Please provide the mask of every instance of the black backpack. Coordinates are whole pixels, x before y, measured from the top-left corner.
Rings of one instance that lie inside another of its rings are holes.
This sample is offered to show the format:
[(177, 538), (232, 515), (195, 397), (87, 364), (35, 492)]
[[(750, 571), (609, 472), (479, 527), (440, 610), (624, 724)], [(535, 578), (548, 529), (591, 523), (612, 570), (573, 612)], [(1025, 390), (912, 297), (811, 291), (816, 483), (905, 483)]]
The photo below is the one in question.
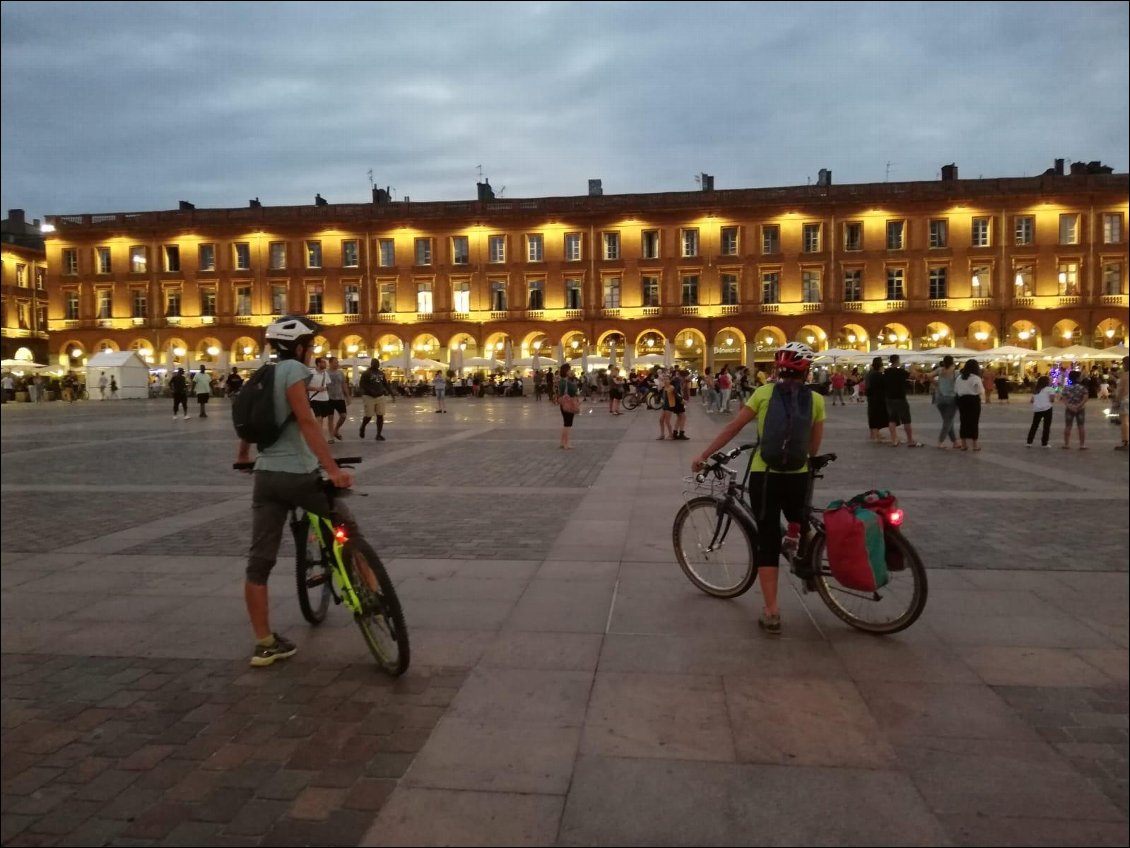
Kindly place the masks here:
[(813, 418), (813, 405), (812, 390), (805, 384), (792, 380), (779, 380), (774, 386), (767, 411), (760, 444), (760, 455), (770, 470), (781, 472), (801, 470), (808, 460)]
[(274, 397), (275, 363), (269, 363), (262, 366), (246, 381), (232, 400), (232, 419), (237, 435), (244, 441), (255, 444), (260, 451), (276, 442), (285, 427), (295, 417), (291, 412), (282, 423), (275, 420)]

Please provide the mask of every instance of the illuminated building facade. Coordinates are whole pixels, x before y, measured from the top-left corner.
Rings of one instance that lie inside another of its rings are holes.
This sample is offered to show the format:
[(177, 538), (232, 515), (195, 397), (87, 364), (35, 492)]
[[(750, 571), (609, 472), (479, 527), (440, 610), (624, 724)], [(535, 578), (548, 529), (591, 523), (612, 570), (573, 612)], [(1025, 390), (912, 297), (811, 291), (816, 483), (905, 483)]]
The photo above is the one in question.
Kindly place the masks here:
[(23, 209), (12, 209), (0, 226), (0, 262), (2, 269), (0, 280), (0, 304), (2, 308), (0, 319), (0, 343), (3, 359), (46, 363), (48, 355), (48, 303), (46, 283), (48, 271), (44, 244), (38, 219), (28, 225)]
[(452, 351), (495, 360), (587, 352), (594, 356), (665, 354), (695, 368), (757, 361), (787, 339), (864, 351), (882, 346), (921, 349), (955, 344), (980, 349), (1009, 344), (1032, 348), (1079, 343), (1104, 347), (1124, 341), (1127, 322), (1127, 221), (1130, 175), (1076, 162), (1066, 174), (1061, 161), (1038, 177), (960, 180), (951, 164), (935, 182), (834, 185), (825, 170), (815, 186), (715, 191), (705, 174), (702, 191), (605, 196), (593, 185), (586, 196), (498, 200), (484, 183), (475, 201), (414, 203), (376, 189), (371, 204), (328, 204), (319, 196), (311, 206), (196, 209), (186, 202), (176, 211), (51, 216), (47, 247), (51, 360), (74, 367), (98, 349), (136, 349), (154, 364), (223, 367), (259, 356), (263, 327), (281, 313), (308, 313), (326, 326), (320, 346), (343, 357), (404, 354), (448, 362)]

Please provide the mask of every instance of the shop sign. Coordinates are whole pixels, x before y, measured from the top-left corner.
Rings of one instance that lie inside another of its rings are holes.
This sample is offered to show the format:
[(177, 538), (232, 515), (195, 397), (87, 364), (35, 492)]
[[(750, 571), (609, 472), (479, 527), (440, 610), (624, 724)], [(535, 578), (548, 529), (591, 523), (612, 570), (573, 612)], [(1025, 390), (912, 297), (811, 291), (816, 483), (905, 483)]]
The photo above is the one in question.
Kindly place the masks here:
[(719, 346), (714, 346), (713, 351), (715, 356), (739, 355), (741, 351), (740, 347), (735, 346), (731, 347)]

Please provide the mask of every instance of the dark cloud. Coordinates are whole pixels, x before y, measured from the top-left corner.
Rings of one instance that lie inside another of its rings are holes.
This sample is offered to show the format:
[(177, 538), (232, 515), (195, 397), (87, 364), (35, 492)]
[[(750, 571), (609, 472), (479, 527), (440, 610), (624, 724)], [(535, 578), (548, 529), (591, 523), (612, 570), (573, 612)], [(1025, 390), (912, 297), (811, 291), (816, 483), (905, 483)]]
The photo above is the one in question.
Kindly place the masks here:
[(309, 203), (318, 191), (334, 203), (366, 200), (370, 168), (376, 181), (419, 200), (472, 198), (478, 165), (509, 197), (581, 194), (594, 176), (612, 193), (693, 189), (696, 172), (714, 173), (717, 187), (802, 184), (822, 167), (832, 168), (837, 182), (865, 182), (891, 179), (934, 179), (941, 165), (955, 160), (966, 177), (1041, 173), (1055, 157), (1102, 161), (1127, 170), (1129, 8), (1122, 2), (1074, 4), (956, 3), (696, 3), (322, 3), (5, 3), (2, 7), (2, 205), (33, 214), (172, 208), (180, 198), (205, 206), (237, 206), (258, 195), (267, 204)]

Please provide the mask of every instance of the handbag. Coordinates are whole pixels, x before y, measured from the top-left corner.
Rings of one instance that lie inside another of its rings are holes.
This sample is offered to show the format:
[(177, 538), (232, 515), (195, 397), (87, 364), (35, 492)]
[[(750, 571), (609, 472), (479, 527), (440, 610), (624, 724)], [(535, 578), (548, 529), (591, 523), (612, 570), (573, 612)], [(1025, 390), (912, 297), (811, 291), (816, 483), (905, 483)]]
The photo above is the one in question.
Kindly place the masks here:
[(567, 394), (562, 394), (558, 400), (558, 404), (562, 411), (566, 413), (575, 414), (579, 413), (581, 408), (581, 403), (579, 397)]

